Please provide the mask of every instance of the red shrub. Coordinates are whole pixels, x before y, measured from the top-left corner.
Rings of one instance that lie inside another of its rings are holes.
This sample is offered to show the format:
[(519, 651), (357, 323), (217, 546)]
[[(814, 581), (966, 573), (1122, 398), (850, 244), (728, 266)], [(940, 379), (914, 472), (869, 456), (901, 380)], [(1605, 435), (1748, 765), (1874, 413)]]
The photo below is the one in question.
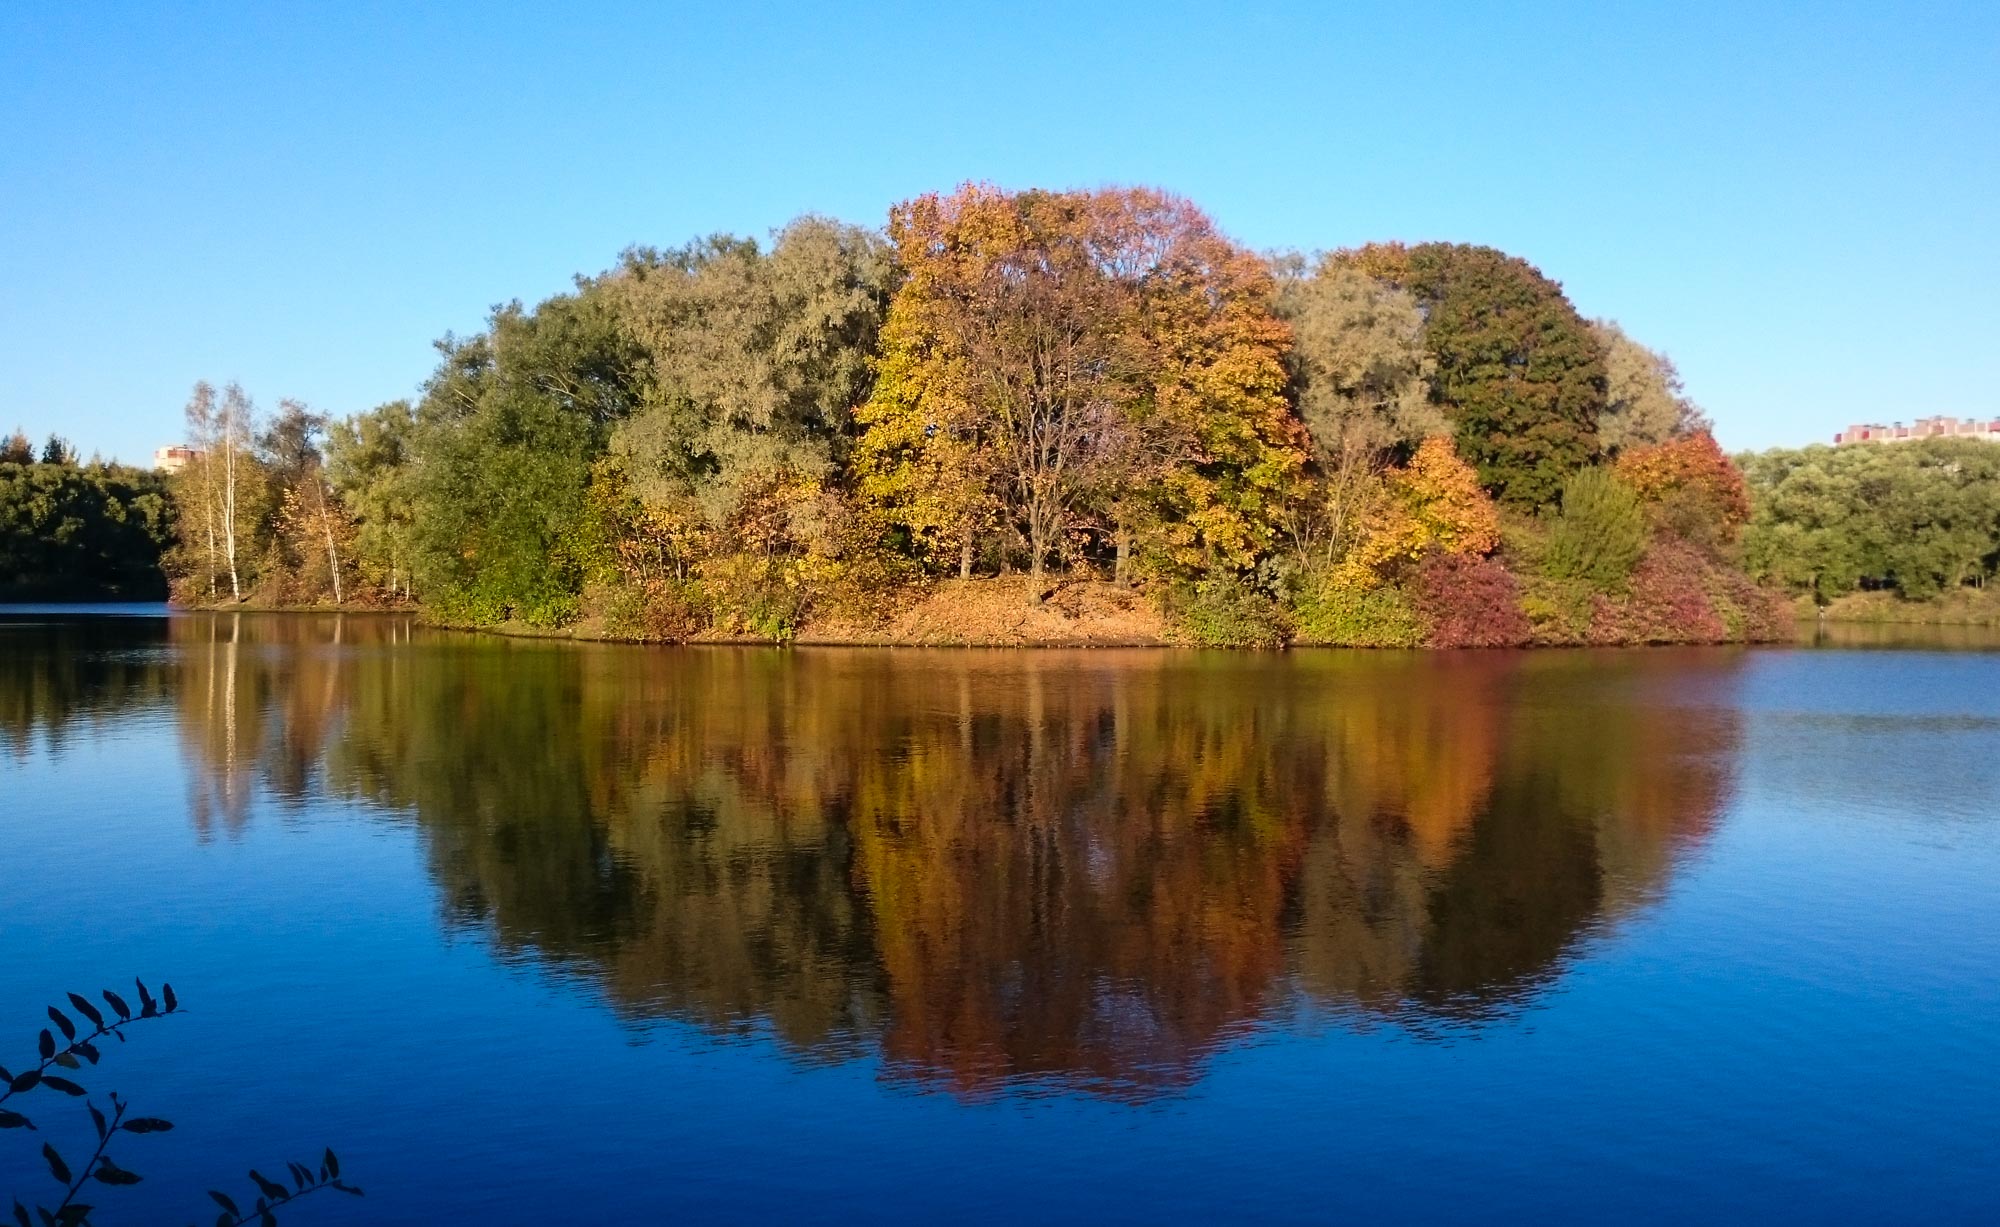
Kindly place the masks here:
[(1733, 637), (1748, 642), (1770, 642), (1790, 639), (1796, 630), (1796, 619), (1790, 600), (1782, 594), (1760, 586), (1739, 571), (1728, 567), (1716, 567), (1713, 572), (1711, 598), (1728, 625)]
[(1530, 642), (1531, 626), (1521, 607), (1517, 581), (1504, 565), (1493, 559), (1433, 551), (1420, 562), (1410, 586), (1412, 604), (1431, 626), (1428, 643), (1435, 647), (1488, 647), (1517, 646)]
[(1708, 596), (1710, 569), (1697, 551), (1672, 540), (1655, 541), (1632, 574), (1628, 595), (1619, 600), (1597, 595), (1590, 633), (1593, 643), (1703, 643), (1729, 640), (1729, 630)]

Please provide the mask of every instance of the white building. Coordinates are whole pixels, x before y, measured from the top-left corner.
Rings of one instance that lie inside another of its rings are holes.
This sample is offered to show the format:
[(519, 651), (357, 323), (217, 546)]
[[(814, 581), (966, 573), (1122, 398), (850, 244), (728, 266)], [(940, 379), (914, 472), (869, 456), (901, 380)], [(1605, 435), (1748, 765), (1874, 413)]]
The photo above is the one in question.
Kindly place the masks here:
[(160, 447), (154, 452), (154, 463), (156, 470), (169, 474), (177, 474), (201, 454), (198, 450), (184, 445), (177, 444)]

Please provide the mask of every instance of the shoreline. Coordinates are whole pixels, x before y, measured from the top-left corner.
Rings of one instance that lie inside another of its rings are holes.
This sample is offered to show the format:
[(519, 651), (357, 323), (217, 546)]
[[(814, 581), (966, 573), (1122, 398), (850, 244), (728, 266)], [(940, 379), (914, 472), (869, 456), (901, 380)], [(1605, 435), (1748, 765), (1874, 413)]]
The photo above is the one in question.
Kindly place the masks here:
[[(421, 607), (338, 606), (320, 605), (293, 606), (245, 603), (216, 605), (169, 605), (173, 611), (196, 613), (243, 613), (265, 615), (312, 615), (403, 616), (427, 628), (524, 640), (544, 640), (664, 647), (846, 648), (1000, 650), (1153, 649), (1245, 651), (1336, 650), (1380, 652), (1446, 652), (1492, 650), (1572, 650), (1598, 648), (1764, 646), (1793, 642), (1795, 637), (1637, 640), (1615, 643), (1529, 642), (1487, 649), (1431, 646), (1388, 646), (1296, 639), (1274, 646), (1211, 647), (1174, 638), (1168, 634), (1105, 633), (1082, 621), (1051, 634), (995, 633), (952, 634), (940, 628), (889, 627), (871, 628), (830, 620), (786, 638), (709, 631), (679, 640), (615, 633), (593, 618), (560, 628), (540, 627), (514, 620), (492, 623), (467, 623), (430, 618)], [(1802, 614), (1797, 628), (1809, 629), (1815, 619)]]

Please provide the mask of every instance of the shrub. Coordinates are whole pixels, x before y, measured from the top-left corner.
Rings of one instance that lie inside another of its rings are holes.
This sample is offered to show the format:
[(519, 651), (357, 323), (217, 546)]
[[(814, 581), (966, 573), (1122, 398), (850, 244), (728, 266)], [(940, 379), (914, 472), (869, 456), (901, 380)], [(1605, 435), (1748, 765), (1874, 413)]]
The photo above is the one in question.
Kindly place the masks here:
[(1370, 587), (1345, 582), (1331, 576), (1313, 576), (1297, 591), (1292, 602), (1300, 641), (1326, 645), (1387, 648), (1417, 647), (1425, 641), (1430, 628), (1400, 588), (1385, 585)]
[(1709, 569), (1710, 580), (1709, 591), (1710, 600), (1731, 639), (1749, 642), (1771, 642), (1789, 639), (1796, 630), (1796, 616), (1791, 602), (1781, 593), (1762, 587), (1734, 568), (1716, 566)]
[(1290, 638), (1291, 627), (1283, 609), (1265, 592), (1237, 577), (1218, 574), (1194, 583), (1177, 583), (1167, 591), (1166, 614), (1180, 636), (1193, 645), (1207, 647), (1279, 647)]
[(605, 631), (615, 637), (660, 642), (682, 642), (698, 634), (707, 626), (710, 619), (697, 583), (657, 579), (641, 583), (612, 583), (594, 587), (586, 593), (586, 602), (600, 617)]
[(1522, 582), (1520, 604), (1531, 628), (1531, 642), (1544, 645), (1581, 645), (1590, 643), (1596, 593), (1587, 582), (1572, 580), (1556, 580), (1533, 575)]
[(1708, 568), (1699, 553), (1678, 542), (1661, 541), (1648, 550), (1630, 578), (1629, 593), (1617, 601), (1599, 593), (1591, 625), (1592, 641), (1603, 643), (1703, 643), (1724, 641), (1730, 637), (1729, 629), (1708, 598)]
[(1646, 520), (1636, 491), (1607, 468), (1589, 468), (1572, 475), (1563, 487), (1561, 510), (1552, 522), (1543, 557), (1543, 571), (1549, 578), (1584, 580), (1602, 592), (1622, 592), (1646, 549)]
[(1436, 647), (1492, 647), (1525, 645), (1532, 639), (1532, 628), (1521, 607), (1519, 587), (1512, 573), (1495, 560), (1439, 552), (1426, 556), (1416, 569), (1411, 594), (1413, 607), (1429, 626), (1428, 643)]

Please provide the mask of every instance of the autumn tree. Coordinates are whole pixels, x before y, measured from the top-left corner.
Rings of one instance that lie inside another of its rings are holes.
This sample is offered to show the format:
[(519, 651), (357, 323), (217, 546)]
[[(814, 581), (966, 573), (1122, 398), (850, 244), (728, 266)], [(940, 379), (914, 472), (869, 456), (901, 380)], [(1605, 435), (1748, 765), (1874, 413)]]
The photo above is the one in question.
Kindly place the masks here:
[(1113, 467), (1123, 480), (1114, 508), (1120, 543), (1129, 537), (1136, 518), (1144, 551), (1153, 568), (1184, 576), (1249, 571), (1276, 545), (1286, 516), (1303, 496), (1310, 442), (1287, 401), (1284, 356), (1292, 342), (1291, 329), (1276, 314), (1277, 285), (1267, 264), (1220, 233), (1209, 218), (1183, 199), (1143, 188), (1099, 195), (1117, 238), (1116, 272), (1131, 285), (1137, 317), (1127, 329), (1139, 347), (1139, 395), (1128, 407), (1120, 458), (1141, 452), (1143, 464), (1122, 459)]
[(1450, 427), (1429, 396), (1429, 380), (1436, 365), (1424, 345), (1422, 312), (1407, 291), (1374, 278), (1351, 261), (1324, 255), (1308, 268), (1302, 256), (1280, 259), (1278, 311), (1292, 326), (1294, 339), (1289, 358), (1293, 400), (1311, 441), (1316, 489), (1288, 518), (1288, 530), (1296, 550), (1307, 565), (1331, 564), (1345, 547), (1394, 447), (1414, 446), (1428, 436), (1447, 432)]
[(1600, 442), (1605, 452), (1615, 454), (1631, 448), (1655, 445), (1707, 429), (1706, 418), (1686, 394), (1679, 372), (1668, 355), (1648, 348), (1629, 337), (1616, 321), (1601, 318), (1590, 325), (1605, 353), (1606, 402), (1599, 419)]
[(1712, 435), (1705, 429), (1654, 444), (1629, 448), (1618, 455), (1615, 472), (1634, 489), (1659, 527), (1698, 547), (1716, 549), (1733, 543), (1752, 514), (1748, 486), (1742, 470), (1722, 452)]
[(1168, 565), (1247, 565), (1273, 535), (1277, 508), (1303, 464), (1303, 448), (1283, 400), (1285, 328), (1271, 314), (1272, 278), (1255, 258), (1222, 238), (1198, 211), (1178, 198), (1146, 190), (1012, 194), (972, 185), (949, 197), (924, 196), (897, 207), (890, 228), (905, 276), (889, 311), (875, 393), (862, 411), (862, 491), (931, 553), (958, 545), (961, 575), (970, 573), (974, 536), (989, 517), (1018, 530), (1028, 560), (1031, 600), (1040, 599), (1045, 565), (1085, 529), (1111, 532), (1122, 564), (1136, 530)]
[(256, 428), (256, 407), (241, 387), (232, 383), (219, 393), (204, 380), (195, 384), (184, 410), (185, 427), (194, 458), (173, 481), (181, 511), (177, 527), (178, 540), (170, 560), (182, 594), (212, 601), (219, 599), (221, 582), (227, 578), (231, 599), (241, 600), (254, 574), (252, 567), (259, 522), (266, 504), (263, 475), (253, 451)]
[(1407, 464), (1387, 471), (1380, 497), (1370, 506), (1364, 535), (1348, 558), (1349, 579), (1365, 585), (1377, 574), (1419, 561), (1430, 552), (1483, 557), (1499, 543), (1499, 515), (1493, 501), (1484, 491), (1473, 468), (1458, 457), (1449, 438), (1436, 435), (1420, 444)]
[(1556, 284), (1531, 265), (1490, 247), (1428, 242), (1417, 246), (1378, 245), (1339, 255), (1373, 277), (1409, 292), (1426, 316), (1425, 343), (1435, 365), (1430, 378), (1431, 398), (1453, 424), (1459, 454), (1475, 466), (1484, 485), (1505, 503), (1529, 508), (1553, 502), (1566, 476), (1594, 460), (1602, 449), (1597, 426), (1606, 398), (1605, 358), (1599, 341)]

